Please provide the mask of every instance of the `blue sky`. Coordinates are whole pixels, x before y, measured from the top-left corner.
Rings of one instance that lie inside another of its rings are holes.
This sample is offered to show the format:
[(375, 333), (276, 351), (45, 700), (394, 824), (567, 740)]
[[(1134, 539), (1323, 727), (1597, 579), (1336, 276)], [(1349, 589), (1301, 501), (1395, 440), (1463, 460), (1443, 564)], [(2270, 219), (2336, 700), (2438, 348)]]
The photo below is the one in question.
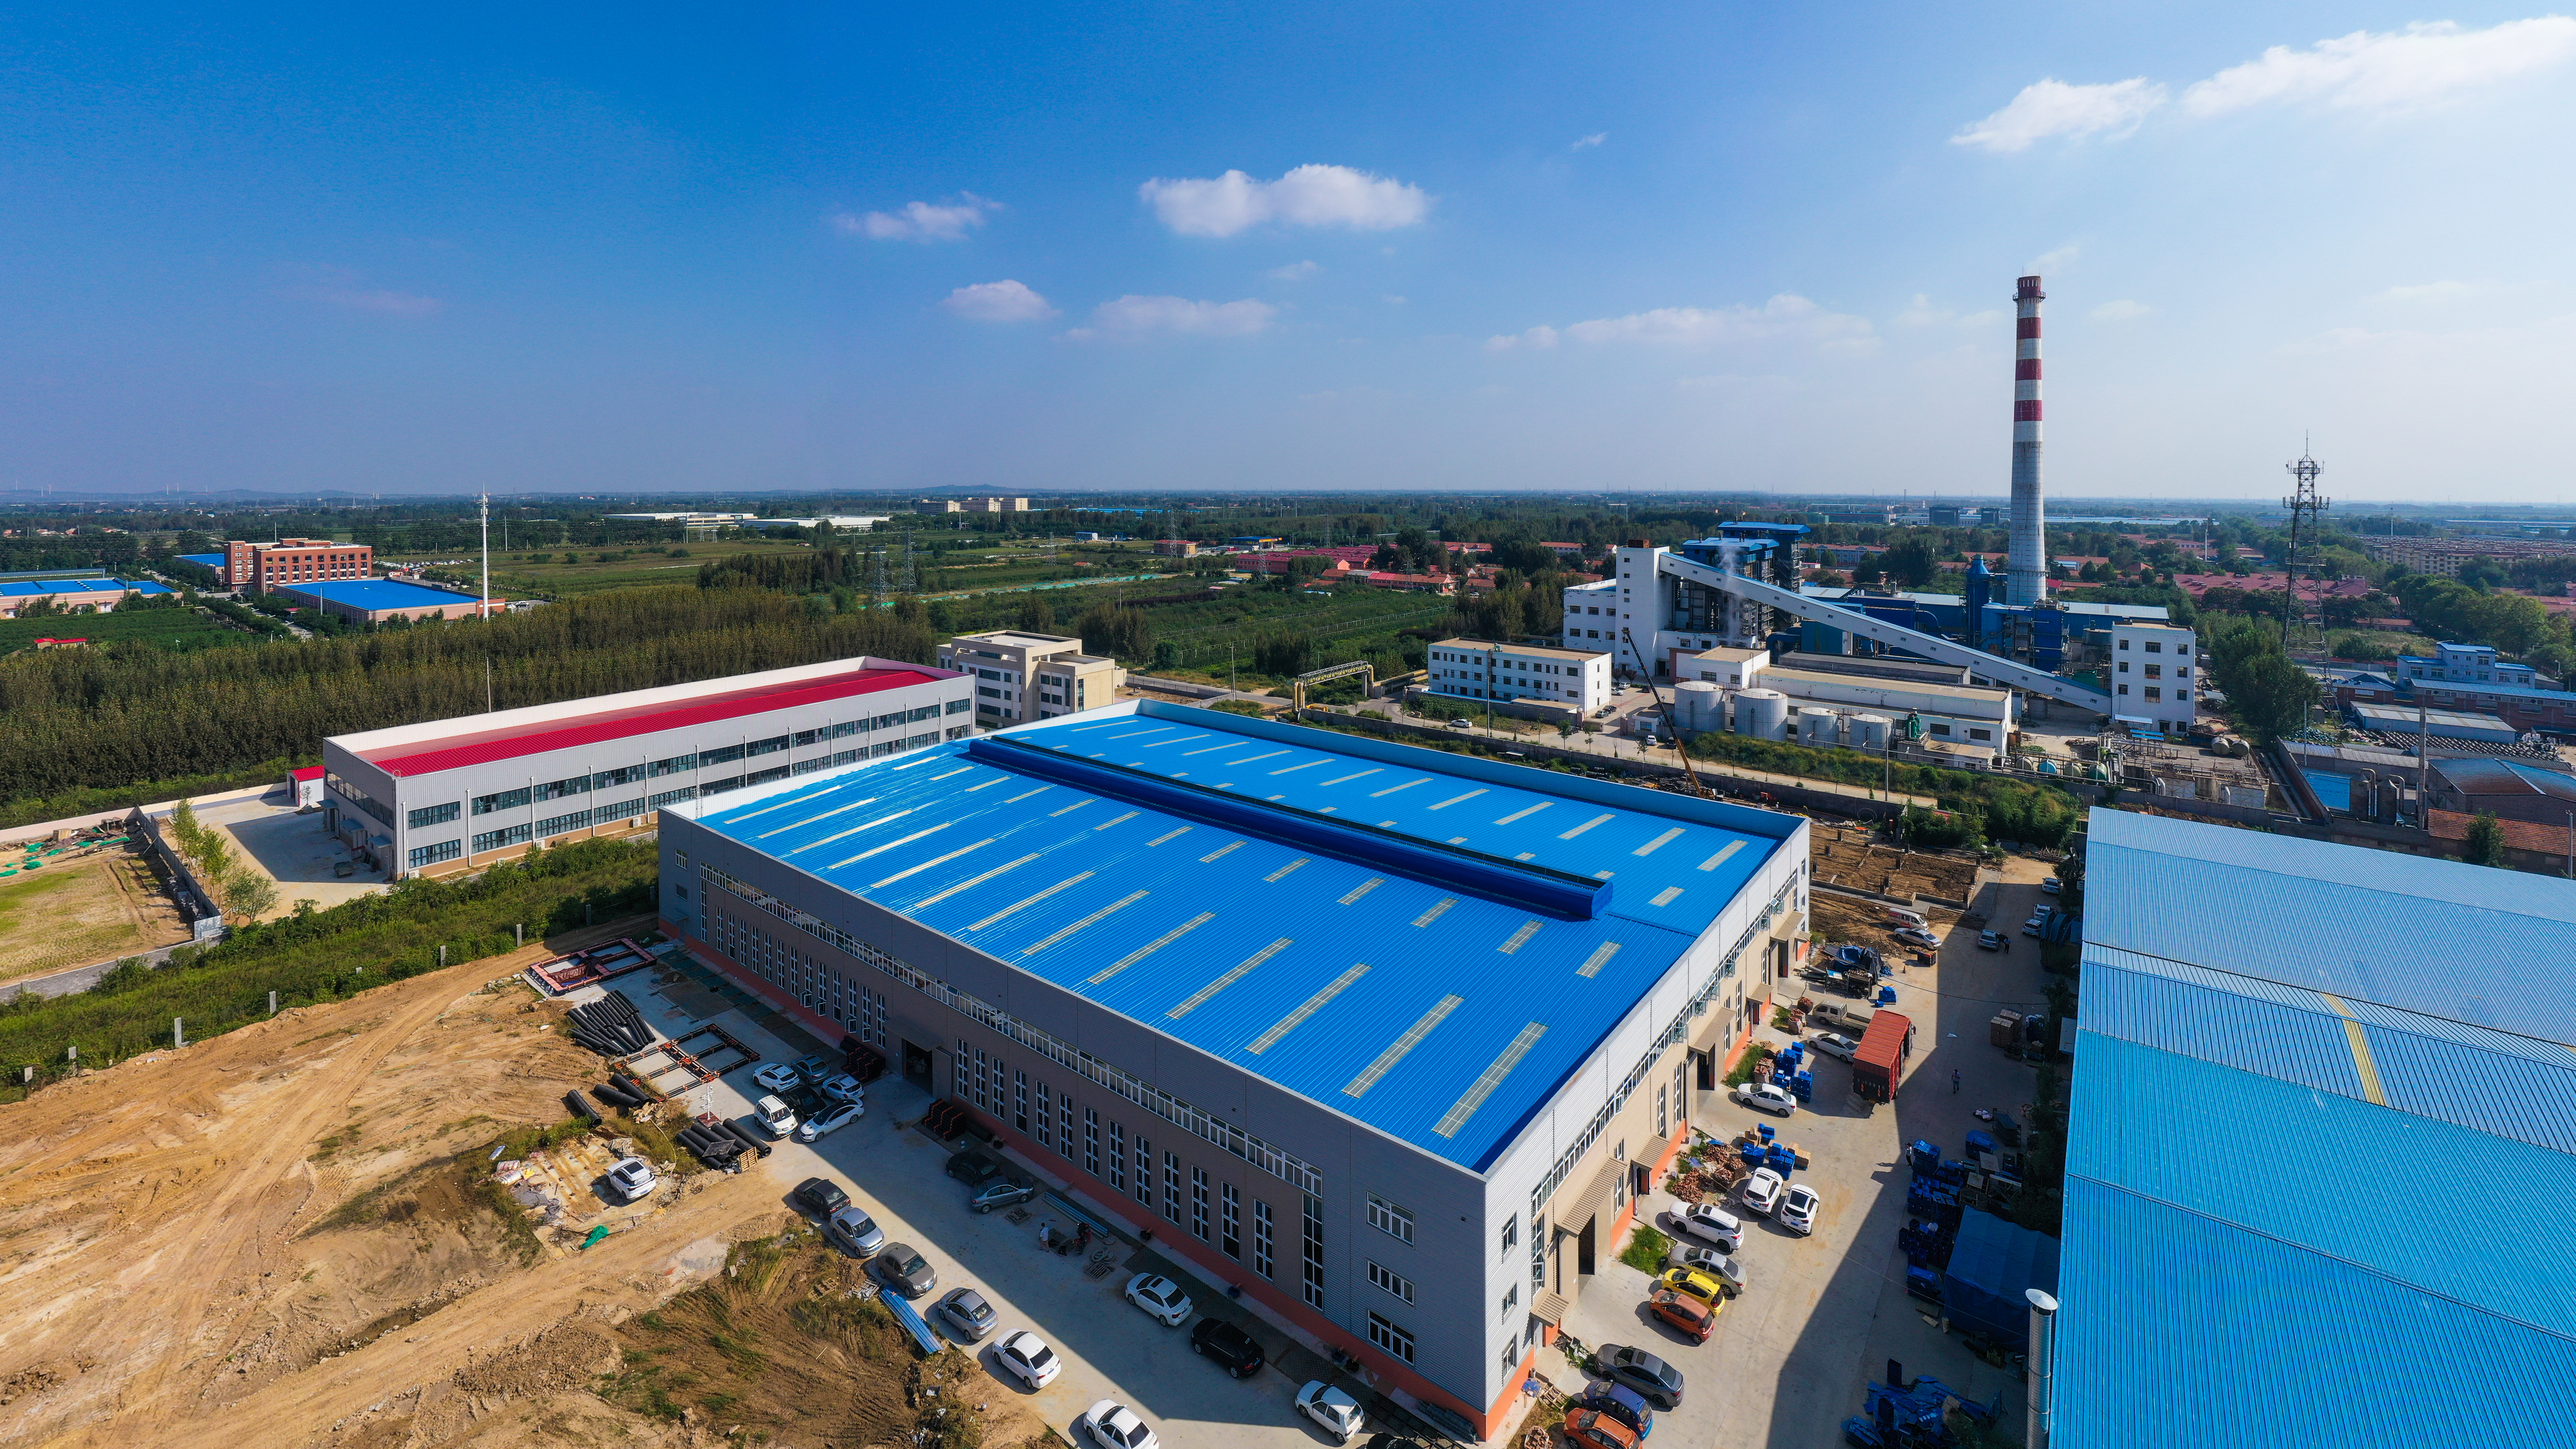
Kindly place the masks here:
[(2569, 497), (2576, 23), (2541, 10), (2209, 5), (2019, 7), (1973, 14), (1890, 5), (1784, 18), (1769, 7), (1170, 6), (774, 8), (751, 20), (700, 10), (444, 7), (412, 16), (106, 11), (14, 18), (0, 46), (0, 418), (11, 439), (0, 486), (420, 490), (1541, 488), (2001, 493), (2008, 472), (2012, 279), (2045, 275), (2051, 496), (2271, 496), (2309, 429), (2333, 497), (2554, 502)]

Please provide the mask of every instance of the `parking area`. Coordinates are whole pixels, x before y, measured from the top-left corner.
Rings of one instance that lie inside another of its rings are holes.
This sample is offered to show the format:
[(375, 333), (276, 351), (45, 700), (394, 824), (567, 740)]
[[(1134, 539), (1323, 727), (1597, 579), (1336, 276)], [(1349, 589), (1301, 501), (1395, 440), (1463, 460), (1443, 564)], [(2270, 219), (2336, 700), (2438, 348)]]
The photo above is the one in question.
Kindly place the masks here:
[[(288, 910), (297, 899), (309, 899), (325, 909), (359, 896), (385, 890), (385, 874), (357, 860), (324, 828), (325, 814), (319, 810), (299, 815), (281, 791), (263, 797), (226, 802), (198, 812), (201, 822), (226, 828), (249, 862), (277, 883), (278, 911)], [(353, 864), (352, 873), (344, 877), (336, 873), (342, 864)]]

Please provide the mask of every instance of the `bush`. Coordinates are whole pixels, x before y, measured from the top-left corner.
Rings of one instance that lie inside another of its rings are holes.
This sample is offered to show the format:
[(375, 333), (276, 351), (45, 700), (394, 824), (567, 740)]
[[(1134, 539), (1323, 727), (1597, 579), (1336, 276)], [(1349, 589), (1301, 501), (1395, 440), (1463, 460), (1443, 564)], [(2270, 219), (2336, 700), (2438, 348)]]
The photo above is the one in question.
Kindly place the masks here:
[(1643, 1272), (1656, 1275), (1661, 1272), (1672, 1246), (1672, 1240), (1652, 1226), (1639, 1223), (1620, 1255), (1620, 1261)]

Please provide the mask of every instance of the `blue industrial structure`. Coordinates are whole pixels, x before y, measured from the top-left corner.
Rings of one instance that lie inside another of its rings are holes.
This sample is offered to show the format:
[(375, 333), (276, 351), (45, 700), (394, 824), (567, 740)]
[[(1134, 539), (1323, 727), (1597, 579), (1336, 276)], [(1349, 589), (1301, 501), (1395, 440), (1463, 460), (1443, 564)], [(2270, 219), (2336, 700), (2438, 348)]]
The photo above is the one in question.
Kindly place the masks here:
[(2076, 1449), (2145, 1444), (2475, 1447), (2568, 1440), (2563, 1392), (2576, 1373), (2576, 1049), (2576, 1000), (2553, 975), (2576, 917), (2576, 883), (2163, 818), (2094, 811), (2086, 856), (2086, 936), (2067, 1166), (2053, 1445)]

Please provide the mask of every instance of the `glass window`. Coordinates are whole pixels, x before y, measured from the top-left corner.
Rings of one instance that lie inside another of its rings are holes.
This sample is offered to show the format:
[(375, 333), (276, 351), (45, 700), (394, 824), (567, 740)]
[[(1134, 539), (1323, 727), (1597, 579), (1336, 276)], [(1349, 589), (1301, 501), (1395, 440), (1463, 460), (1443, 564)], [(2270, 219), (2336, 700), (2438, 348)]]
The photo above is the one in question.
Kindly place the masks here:
[(1368, 1316), (1368, 1336), (1372, 1344), (1408, 1365), (1414, 1361), (1415, 1353), (1413, 1335), (1372, 1311)]
[(1057, 1149), (1060, 1155), (1070, 1160), (1073, 1156), (1074, 1118), (1074, 1106), (1069, 1092), (1059, 1092), (1058, 1097), (1058, 1122)]
[(487, 851), (530, 842), (532, 826), (525, 824), (475, 835), (472, 840), (471, 849), (478, 854)]
[(1275, 1259), (1274, 1225), (1271, 1211), (1266, 1201), (1254, 1200), (1254, 1271), (1267, 1280), (1274, 1277)]
[(698, 757), (691, 753), (652, 762), (649, 767), (650, 776), (656, 778), (669, 774), (687, 772), (698, 765)]
[(408, 862), (410, 867), (416, 869), (427, 865), (458, 858), (462, 851), (461, 842), (453, 839), (437, 844), (414, 848), (408, 851)]
[(1014, 1118), (1016, 1129), (1025, 1133), (1029, 1127), (1028, 1102), (1028, 1078), (1024, 1071), (1014, 1072), (1015, 1084), (1015, 1113)]
[(790, 736), (783, 735), (772, 738), (751, 742), (745, 747), (748, 755), (755, 756), (783, 751), (789, 747)]
[(523, 788), (473, 798), (473, 814), (480, 815), (525, 806), (530, 803), (531, 789)]
[(534, 790), (535, 798), (540, 801), (556, 799), (587, 792), (591, 789), (591, 776), (584, 775), (538, 785)]
[(1134, 1192), (1138, 1201), (1150, 1209), (1153, 1199), (1153, 1157), (1149, 1139), (1139, 1133), (1137, 1138), (1134, 1159), (1135, 1177)]
[(1180, 1219), (1180, 1167), (1176, 1154), (1167, 1151), (1164, 1155), (1164, 1182), (1163, 1213), (1167, 1220), (1178, 1223)]
[(1371, 1193), (1367, 1199), (1367, 1218), (1372, 1226), (1409, 1244), (1414, 1241), (1414, 1219), (1411, 1212)]
[(460, 819), (462, 808), (461, 802), (449, 802), (444, 804), (418, 808), (408, 811), (408, 824), (410, 828), (419, 829)]
[(1232, 1183), (1221, 1184), (1220, 1248), (1231, 1258), (1241, 1259), (1239, 1193)]
[(1113, 1121), (1108, 1128), (1108, 1152), (1109, 1182), (1114, 1191), (1124, 1193), (1127, 1188), (1123, 1126)]
[(1209, 1209), (1208, 1178), (1203, 1169), (1193, 1165), (1191, 1169), (1191, 1229), (1193, 1234), (1203, 1242), (1209, 1239)]
[(744, 757), (745, 750), (741, 744), (710, 750), (701, 750), (696, 757), (699, 764), (703, 766), (739, 761)]
[(1097, 1178), (1100, 1170), (1099, 1139), (1099, 1122), (1095, 1109), (1087, 1106), (1083, 1109), (1083, 1160), (1085, 1172)]
[(1367, 1275), (1372, 1285), (1408, 1304), (1414, 1303), (1414, 1286), (1410, 1281), (1371, 1259), (1367, 1263)]
[(1036, 1139), (1042, 1148), (1051, 1145), (1051, 1116), (1049, 1088), (1041, 1081), (1036, 1087)]
[(1303, 1296), (1307, 1306), (1320, 1310), (1325, 1307), (1322, 1203), (1310, 1194), (1303, 1197)]

